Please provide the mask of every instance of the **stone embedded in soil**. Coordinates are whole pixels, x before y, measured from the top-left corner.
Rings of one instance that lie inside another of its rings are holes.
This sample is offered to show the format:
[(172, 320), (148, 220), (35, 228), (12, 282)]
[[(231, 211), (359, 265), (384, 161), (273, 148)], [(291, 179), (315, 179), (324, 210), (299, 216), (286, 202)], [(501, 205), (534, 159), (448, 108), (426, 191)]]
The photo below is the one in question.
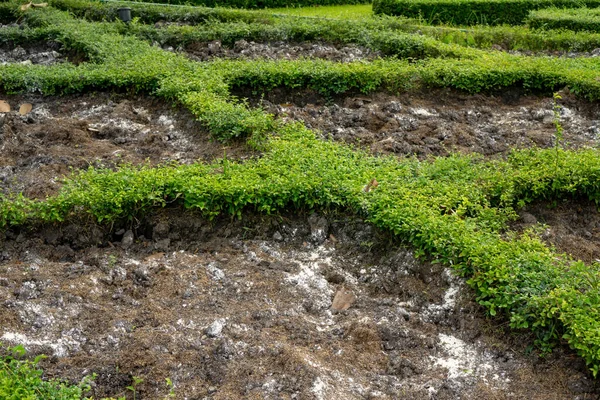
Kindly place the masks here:
[(207, 327), (205, 331), (206, 335), (212, 338), (214, 338), (220, 336), (225, 325), (225, 319), (216, 319), (212, 324)]
[(133, 232), (129, 230), (125, 232), (121, 241), (121, 247), (125, 249), (129, 249), (134, 242), (134, 240), (135, 240)]

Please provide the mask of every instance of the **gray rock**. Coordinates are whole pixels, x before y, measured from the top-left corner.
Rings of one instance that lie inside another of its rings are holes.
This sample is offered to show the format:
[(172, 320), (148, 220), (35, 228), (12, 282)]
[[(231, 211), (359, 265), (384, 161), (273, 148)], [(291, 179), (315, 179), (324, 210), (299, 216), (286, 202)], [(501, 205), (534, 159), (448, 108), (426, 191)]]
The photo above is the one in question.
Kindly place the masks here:
[(163, 251), (168, 251), (170, 244), (171, 240), (168, 238), (164, 238), (166, 239), (159, 240), (156, 242), (154, 246), (156, 250)]
[(273, 235), (273, 240), (280, 242), (284, 239), (282, 235), (279, 231), (276, 231)]
[(122, 248), (127, 249), (134, 243), (134, 235), (132, 231), (130, 230), (128, 230), (124, 235), (122, 239), (121, 244)]
[(154, 226), (153, 231), (153, 239), (158, 240), (159, 240), (168, 236), (170, 228), (168, 223), (166, 222), (161, 222)]
[(152, 282), (151, 281), (150, 272), (147, 267), (142, 266), (142, 267), (137, 268), (134, 272), (134, 280), (136, 284), (146, 287), (151, 286)]
[(206, 267), (206, 268), (211, 275), (213, 279), (218, 281), (223, 279), (225, 276), (224, 272), (219, 268), (220, 264), (217, 262), (210, 262)]
[(319, 216), (315, 213), (314, 213), (309, 216), (308, 220), (311, 230), (311, 239), (314, 243), (319, 244), (324, 242), (328, 236), (329, 227), (329, 223), (325, 217)]
[(217, 319), (210, 325), (205, 329), (205, 334), (210, 337), (216, 337), (220, 336), (225, 325), (225, 319)]

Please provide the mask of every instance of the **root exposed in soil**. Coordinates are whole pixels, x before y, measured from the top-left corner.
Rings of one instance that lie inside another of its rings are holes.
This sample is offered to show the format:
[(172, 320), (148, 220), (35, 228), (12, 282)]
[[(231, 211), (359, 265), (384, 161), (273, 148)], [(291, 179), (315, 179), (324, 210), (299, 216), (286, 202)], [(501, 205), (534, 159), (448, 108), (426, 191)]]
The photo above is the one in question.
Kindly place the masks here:
[[(157, 399), (168, 394), (165, 377), (173, 381), (177, 398), (346, 399), (594, 399), (599, 394), (582, 361), (564, 349), (543, 360), (524, 353), (530, 339), (507, 331), (501, 323), (488, 321), (463, 282), (442, 266), (417, 260), (410, 249), (392, 244), (389, 237), (356, 218), (332, 215), (265, 217), (248, 215), (242, 222), (223, 220), (210, 223), (194, 215), (175, 210), (166, 210), (140, 223), (137, 229), (118, 225), (110, 232), (101, 227), (72, 224), (29, 231), (11, 230), (0, 236), (0, 341), (23, 344), (35, 354), (42, 352), (53, 356), (42, 363), (47, 376), (79, 380), (86, 374), (97, 373), (94, 397), (124, 395), (134, 376), (145, 379), (138, 388), (137, 399)], [(333, 311), (332, 300), (340, 290), (352, 293), (347, 311)]]

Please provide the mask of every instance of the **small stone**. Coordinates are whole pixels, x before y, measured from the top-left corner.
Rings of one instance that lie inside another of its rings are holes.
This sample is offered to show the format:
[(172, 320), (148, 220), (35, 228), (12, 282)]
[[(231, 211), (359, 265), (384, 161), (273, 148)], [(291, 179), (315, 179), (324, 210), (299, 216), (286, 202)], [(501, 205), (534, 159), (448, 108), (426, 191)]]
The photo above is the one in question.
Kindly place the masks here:
[(224, 272), (218, 267), (220, 267), (219, 263), (215, 262), (211, 262), (205, 267), (212, 276), (214, 280), (222, 280), (225, 276)]
[(335, 311), (344, 311), (348, 309), (353, 303), (356, 299), (354, 294), (351, 290), (341, 287), (337, 292), (334, 298), (331, 308)]
[(325, 217), (319, 217), (315, 212), (309, 216), (308, 221), (310, 225), (311, 231), (311, 240), (316, 244), (320, 244), (324, 242), (328, 236), (329, 227), (329, 223)]
[(130, 230), (128, 230), (123, 236), (121, 243), (121, 247), (125, 249), (126, 249), (130, 248), (134, 241), (134, 235), (132, 231)]
[(171, 240), (168, 238), (160, 240), (159, 240), (155, 243), (154, 248), (159, 251), (168, 251), (170, 244)]
[(151, 281), (150, 274), (149, 270), (145, 267), (141, 267), (137, 268), (134, 272), (134, 279), (136, 284), (147, 287), (151, 285)]
[(400, 315), (405, 319), (403, 320), (408, 321), (410, 318), (410, 313), (405, 309), (401, 307), (398, 307), (397, 311), (399, 315)]
[(273, 235), (273, 240), (280, 242), (284, 240), (283, 236), (282, 235), (279, 231), (276, 231)]
[(217, 319), (210, 325), (206, 328), (205, 333), (208, 337), (212, 337), (213, 338), (220, 336), (224, 327), (225, 323), (225, 319)]
[(221, 50), (222, 46), (221, 42), (217, 40), (218, 41), (215, 41), (208, 43), (208, 48), (209, 54), (215, 54), (219, 52)]
[(170, 229), (169, 224), (165, 222), (159, 222), (153, 229), (153, 237), (155, 240), (159, 240), (163, 238), (167, 237), (168, 234)]

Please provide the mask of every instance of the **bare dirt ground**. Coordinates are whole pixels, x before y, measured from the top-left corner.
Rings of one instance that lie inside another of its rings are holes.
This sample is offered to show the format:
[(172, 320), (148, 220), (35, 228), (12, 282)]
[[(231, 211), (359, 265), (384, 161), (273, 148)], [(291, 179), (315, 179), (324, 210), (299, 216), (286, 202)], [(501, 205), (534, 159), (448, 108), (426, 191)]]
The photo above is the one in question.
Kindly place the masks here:
[[(193, 43), (182, 50), (191, 59), (197, 61), (207, 61), (218, 58), (231, 59), (280, 59), (293, 60), (302, 58), (315, 59), (325, 59), (340, 62), (349, 62), (363, 60), (371, 60), (381, 57), (381, 53), (364, 47), (353, 45), (344, 45), (338, 46), (326, 43), (312, 42), (293, 43), (282, 41), (259, 43), (253, 41), (239, 40), (231, 47), (223, 46), (220, 40), (206, 43)], [(172, 47), (166, 47), (167, 50), (174, 51)]]
[(570, 255), (587, 263), (600, 262), (600, 214), (596, 205), (580, 200), (574, 201), (564, 201), (556, 203), (548, 203), (542, 202), (529, 205), (520, 211), (520, 218), (512, 227), (520, 231), (527, 228), (536, 227), (541, 237), (550, 245), (556, 247), (559, 251)]
[[(290, 96), (286, 92), (277, 90), (266, 93), (262, 99), (254, 99), (254, 103), (283, 119), (301, 121), (308, 127), (321, 131), (323, 138), (357, 145), (377, 154), (415, 155), (421, 158), (429, 156), (444, 156), (453, 152), (478, 153), (488, 156), (507, 154), (512, 148), (553, 147), (555, 130), (552, 98), (540, 96), (523, 96), (517, 91), (508, 90), (498, 96), (467, 95), (451, 90), (432, 90), (425, 93), (395, 96), (381, 93), (367, 96), (361, 95), (328, 100), (309, 92)], [(596, 147), (600, 142), (600, 111), (598, 105), (583, 102), (565, 93), (560, 104), (560, 122), (564, 129), (564, 145), (571, 148), (585, 146)]]
[[(111, 168), (124, 163), (155, 165), (168, 162), (191, 163), (197, 161), (210, 161), (225, 154), (232, 159), (241, 159), (251, 156), (252, 152), (244, 145), (235, 143), (225, 146), (209, 139), (208, 135), (201, 129), (189, 112), (175, 108), (149, 97), (141, 97), (131, 100), (118, 95), (98, 94), (89, 94), (78, 96), (49, 97), (33, 96), (1, 96), (10, 104), (13, 111), (7, 114), (0, 114), (0, 192), (22, 192), (31, 197), (44, 197), (54, 193), (60, 186), (60, 179), (69, 173), (71, 168), (86, 168), (90, 165)], [(30, 113), (23, 116), (18, 113), (19, 105), (29, 102), (34, 107)]]
[[(177, 399), (598, 399), (599, 391), (579, 359), (563, 348), (544, 360), (526, 352), (530, 337), (509, 331), (501, 320), (488, 321), (479, 307), (471, 301), (471, 291), (446, 268), (415, 259), (410, 249), (394, 244), (391, 238), (354, 217), (335, 215), (309, 215), (270, 217), (247, 215), (243, 221), (222, 220), (210, 223), (192, 214), (167, 209), (133, 226), (115, 226), (112, 232), (97, 226), (70, 224), (27, 231), (11, 230), (0, 236), (0, 342), (22, 343), (33, 352), (53, 355), (42, 363), (48, 377), (62, 377), (76, 381), (95, 372), (94, 397), (125, 395), (134, 376), (145, 380), (137, 387), (137, 399), (160, 399), (169, 394), (165, 379), (172, 379)], [(345, 311), (336, 311), (331, 306), (337, 293), (343, 292)]]

